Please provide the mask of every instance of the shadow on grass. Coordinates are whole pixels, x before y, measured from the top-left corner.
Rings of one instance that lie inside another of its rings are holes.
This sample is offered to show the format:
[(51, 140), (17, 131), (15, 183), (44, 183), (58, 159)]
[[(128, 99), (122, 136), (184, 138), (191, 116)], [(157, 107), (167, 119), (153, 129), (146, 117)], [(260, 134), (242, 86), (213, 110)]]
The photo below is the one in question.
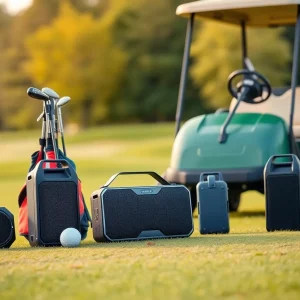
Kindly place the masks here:
[[(265, 233), (245, 234), (236, 234), (204, 235), (194, 237), (184, 238), (159, 239), (123, 242), (110, 242), (98, 243), (91, 241), (83, 242), (79, 248), (91, 249), (96, 248), (109, 248), (114, 249), (118, 248), (122, 249), (131, 248), (135, 248), (140, 249), (149, 247), (172, 248), (180, 247), (185, 248), (217, 246), (232, 245), (257, 245), (291, 244), (300, 242), (300, 232), (278, 232), (276, 233)], [(66, 249), (62, 247), (17, 247), (19, 248), (0, 249), (0, 253), (7, 251), (22, 251), (26, 250), (31, 251), (36, 251), (56, 249)]]
[(230, 213), (230, 217), (238, 218), (251, 217), (264, 217), (265, 215), (265, 211), (244, 211), (242, 212), (232, 212)]
[(291, 232), (286, 234), (259, 233), (254, 235), (250, 234), (209, 235), (204, 235), (196, 237), (183, 238), (163, 239), (158, 239), (126, 242), (100, 243), (87, 242), (81, 245), (86, 248), (135, 248), (156, 247), (167, 248), (182, 247), (186, 248), (199, 247), (220, 246), (229, 245), (253, 245), (258, 244), (260, 245), (273, 244), (300, 243), (300, 233), (295, 232)]

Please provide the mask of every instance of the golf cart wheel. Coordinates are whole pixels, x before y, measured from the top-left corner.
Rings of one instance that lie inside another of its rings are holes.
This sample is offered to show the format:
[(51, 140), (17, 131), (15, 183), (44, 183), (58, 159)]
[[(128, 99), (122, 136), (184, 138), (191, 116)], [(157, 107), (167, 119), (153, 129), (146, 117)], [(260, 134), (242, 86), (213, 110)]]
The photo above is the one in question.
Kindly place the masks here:
[(229, 203), (229, 211), (231, 212), (235, 212), (237, 211), (240, 204), (240, 201), (241, 195), (239, 191), (229, 191), (228, 197)]
[(191, 201), (192, 211), (193, 213), (196, 208), (197, 206), (197, 199), (196, 190), (195, 188), (191, 188), (190, 191)]

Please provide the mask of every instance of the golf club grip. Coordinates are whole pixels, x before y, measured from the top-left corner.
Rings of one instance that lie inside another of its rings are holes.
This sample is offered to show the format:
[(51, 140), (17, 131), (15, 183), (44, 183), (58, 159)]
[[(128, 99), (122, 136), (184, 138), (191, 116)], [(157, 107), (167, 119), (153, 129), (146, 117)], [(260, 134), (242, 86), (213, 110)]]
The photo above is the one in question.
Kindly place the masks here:
[(120, 172), (114, 175), (101, 187), (100, 188), (108, 187), (118, 176), (123, 175), (135, 175), (144, 174), (149, 175), (159, 182), (160, 184), (165, 185), (171, 185), (169, 182), (164, 179), (159, 175), (156, 173), (152, 171), (139, 171), (135, 172)]
[(207, 176), (210, 175), (216, 175), (218, 176), (218, 180), (221, 180), (219, 181), (223, 180), (223, 177), (221, 172), (204, 172), (200, 174), (200, 181), (205, 181), (205, 177), (206, 175), (206, 179), (207, 181)]

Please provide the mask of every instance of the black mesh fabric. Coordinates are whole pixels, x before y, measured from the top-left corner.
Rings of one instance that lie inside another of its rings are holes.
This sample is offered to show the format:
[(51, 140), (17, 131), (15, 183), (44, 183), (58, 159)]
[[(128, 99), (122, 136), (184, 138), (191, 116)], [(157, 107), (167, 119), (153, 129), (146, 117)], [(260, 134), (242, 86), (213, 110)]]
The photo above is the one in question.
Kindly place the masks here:
[(0, 247), (1, 247), (7, 243), (12, 234), (12, 222), (8, 216), (4, 212), (0, 211)]
[(266, 183), (267, 211), (266, 210), (267, 220), (267, 228), (270, 230), (300, 230), (300, 210), (299, 187), (299, 177), (294, 175), (282, 175), (280, 176), (268, 176)]
[(79, 229), (79, 209), (77, 193), (77, 185), (73, 182), (56, 181), (50, 182), (45, 181), (40, 184), (38, 188), (38, 203), (40, 234), (40, 238), (45, 244), (60, 243), (60, 235), (63, 230), (70, 227)]
[(110, 189), (106, 190), (103, 196), (103, 207), (105, 220), (106, 234), (110, 239), (126, 239), (137, 238), (143, 231), (160, 230), (166, 236), (172, 236), (187, 235), (191, 233), (193, 226), (189, 193), (184, 187), (170, 187), (168, 188), (162, 188), (158, 194), (154, 195), (138, 195), (130, 189)]

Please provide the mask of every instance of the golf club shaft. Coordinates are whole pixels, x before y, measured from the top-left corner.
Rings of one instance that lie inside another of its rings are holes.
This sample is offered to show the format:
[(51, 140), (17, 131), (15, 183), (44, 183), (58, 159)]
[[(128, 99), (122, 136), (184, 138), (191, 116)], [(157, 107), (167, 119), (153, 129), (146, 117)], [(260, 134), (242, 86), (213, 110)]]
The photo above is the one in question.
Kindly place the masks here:
[(56, 142), (55, 137), (55, 122), (53, 118), (53, 102), (51, 98), (47, 104), (46, 103), (47, 107), (47, 111), (46, 109), (47, 115), (46, 113), (47, 119), (47, 134), (48, 132), (47, 138), (52, 140), (52, 143), (55, 156), (55, 159), (58, 159), (58, 154)]
[(55, 159), (58, 159), (58, 150), (56, 136), (55, 116), (55, 104), (54, 99), (50, 98), (51, 106), (51, 136), (53, 144), (54, 151), (55, 155)]
[(46, 113), (46, 106), (44, 101), (43, 104), (43, 115), (42, 120), (43, 118), (42, 123), (42, 134), (41, 138), (45, 140), (46, 138), (47, 123), (45, 122), (47, 122), (46, 117), (47, 116)]
[(62, 116), (61, 107), (65, 105), (69, 102), (71, 98), (67, 96), (63, 96), (65, 97), (60, 98), (56, 104), (58, 120), (59, 122), (59, 130), (61, 134), (61, 140), (63, 148), (64, 154), (66, 157), (66, 150), (64, 138), (64, 132)]
[(57, 110), (58, 119), (59, 125), (59, 129), (61, 136), (61, 140), (63, 148), (63, 152), (65, 156), (67, 155), (66, 152), (66, 150), (64, 138), (64, 134), (63, 123), (62, 118), (61, 107), (58, 107)]

